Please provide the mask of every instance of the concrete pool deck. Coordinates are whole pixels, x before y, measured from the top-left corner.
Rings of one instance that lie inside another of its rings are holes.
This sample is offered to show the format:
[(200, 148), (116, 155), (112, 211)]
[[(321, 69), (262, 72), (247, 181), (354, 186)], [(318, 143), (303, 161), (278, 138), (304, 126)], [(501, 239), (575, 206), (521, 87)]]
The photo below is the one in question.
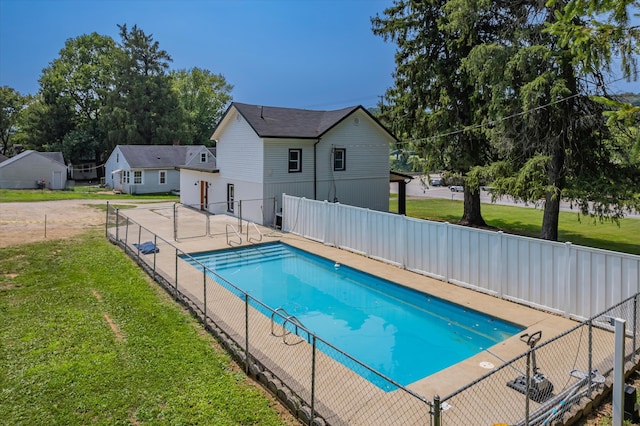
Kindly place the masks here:
[[(444, 282), (351, 252), (322, 244), (299, 236), (258, 226), (262, 234), (260, 243), (279, 241), (331, 260), (420, 291), (524, 327), (524, 331), (460, 363), (410, 384), (406, 387), (430, 402), (435, 395), (446, 396), (470, 383), (526, 351), (528, 347), (519, 338), (520, 334), (542, 331), (542, 342), (556, 336), (576, 326), (577, 322), (554, 314), (537, 310), (483, 293)], [(195, 253), (229, 248), (226, 233), (230, 225), (237, 225), (237, 218), (223, 215), (210, 216), (209, 236), (185, 238), (174, 241), (173, 218), (173, 204), (155, 206), (151, 208), (123, 210), (122, 213), (186, 253)], [(332, 408), (336, 395), (330, 391), (316, 390), (321, 407), (327, 407), (326, 412), (336, 413), (330, 424), (367, 424), (371, 419), (359, 419), (356, 414)], [(321, 356), (319, 360), (323, 365), (336, 363), (334, 372), (328, 375), (334, 387), (370, 386), (361, 382), (366, 381), (341, 365)], [(505, 386), (504, 380), (496, 378), (501, 383), (496, 383), (495, 389), (501, 389), (504, 393), (501, 398), (505, 405), (522, 406), (522, 395)], [(156, 261), (159, 269), (170, 272), (177, 268), (174, 250), (161, 250)], [(179, 265), (181, 281), (190, 281), (188, 277), (193, 276), (193, 282), (202, 284), (202, 274), (185, 262)], [(392, 400), (385, 402), (385, 393), (371, 389), (372, 399), (383, 406), (388, 405), (390, 416), (396, 402)], [(202, 221), (203, 214), (195, 211), (181, 210), (181, 219), (190, 224)], [(545, 373), (550, 376), (566, 374), (566, 366), (547, 362), (544, 366)], [(296, 359), (307, 360), (307, 355), (296, 356), (292, 353), (308, 351), (304, 344), (292, 347), (285, 357), (289, 362)], [(236, 316), (225, 320), (241, 334), (245, 319)], [(494, 415), (491, 407), (487, 407), (486, 422), (477, 417), (478, 424), (492, 424)], [(282, 355), (265, 353), (265, 363), (274, 362), (276, 371), (280, 368), (276, 359)], [(259, 238), (258, 232), (251, 226), (249, 235), (255, 239)], [(221, 293), (218, 299), (226, 299), (229, 306), (236, 302)], [(264, 318), (264, 335), (268, 334), (269, 321)], [(247, 243), (246, 233), (242, 238), (242, 245), (249, 245), (257, 242)], [(197, 295), (197, 286), (191, 292)], [(516, 372), (508, 373), (515, 377)], [(289, 375), (283, 368), (282, 373)], [(295, 366), (299, 369), (305, 366)]]

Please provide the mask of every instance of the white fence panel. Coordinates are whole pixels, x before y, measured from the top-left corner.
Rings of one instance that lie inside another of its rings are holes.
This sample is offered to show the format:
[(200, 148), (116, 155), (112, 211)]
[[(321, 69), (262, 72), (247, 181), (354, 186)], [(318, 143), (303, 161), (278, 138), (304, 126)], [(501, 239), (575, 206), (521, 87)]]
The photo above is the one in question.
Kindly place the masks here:
[(418, 220), (394, 214), (283, 195), (283, 230), (404, 267), (409, 270), (547, 310), (580, 318), (588, 318), (629, 297), (640, 291), (640, 256), (631, 255), (518, 236), (435, 222)]
[(416, 219), (406, 218), (405, 222), (406, 242), (407, 251), (406, 256), (407, 261), (405, 267), (409, 270), (431, 276), (435, 278), (444, 280), (446, 273), (446, 267), (444, 267), (447, 257), (446, 249), (442, 246), (442, 242), (446, 233), (446, 228), (441, 223), (420, 221)]

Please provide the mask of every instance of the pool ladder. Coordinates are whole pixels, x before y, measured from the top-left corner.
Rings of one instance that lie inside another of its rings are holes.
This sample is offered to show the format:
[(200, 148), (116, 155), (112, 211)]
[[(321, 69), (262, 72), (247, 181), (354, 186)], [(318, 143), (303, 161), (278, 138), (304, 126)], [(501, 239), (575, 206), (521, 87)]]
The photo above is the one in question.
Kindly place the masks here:
[[(279, 312), (284, 319), (282, 326), (282, 336), (284, 344), (298, 344), (304, 340), (299, 340), (298, 342), (292, 343), (287, 342), (287, 335), (291, 334), (293, 333), (286, 328), (287, 323), (292, 324), (295, 328), (295, 334), (300, 337), (298, 327), (305, 327), (294, 315), (290, 315), (284, 308), (280, 307), (272, 312), (271, 319), (271, 334), (274, 336), (281, 337), (274, 331), (275, 317)], [(305, 334), (309, 337), (309, 333), (303, 329)]]

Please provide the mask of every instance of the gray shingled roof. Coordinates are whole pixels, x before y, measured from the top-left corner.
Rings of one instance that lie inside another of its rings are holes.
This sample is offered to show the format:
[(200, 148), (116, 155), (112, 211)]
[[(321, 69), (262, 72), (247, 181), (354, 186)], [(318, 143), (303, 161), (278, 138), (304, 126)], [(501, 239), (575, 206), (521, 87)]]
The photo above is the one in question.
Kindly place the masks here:
[(120, 145), (119, 148), (129, 164), (133, 168), (171, 168), (184, 165), (196, 155), (203, 147), (199, 145), (195, 146), (153, 145)]
[(15, 156), (3, 161), (0, 163), (3, 167), (8, 166), (13, 163), (18, 161), (27, 156), (34, 154), (40, 155), (50, 160), (60, 163), (64, 166), (65, 165), (62, 152), (40, 152), (32, 150), (26, 150)]
[(39, 152), (39, 154), (40, 154), (50, 159), (50, 160), (65, 164), (62, 152)]
[(252, 105), (234, 102), (230, 107), (235, 107), (238, 111), (247, 121), (259, 137), (306, 138), (316, 138), (322, 135), (359, 108), (365, 109), (360, 106), (354, 106), (332, 111), (321, 111), (275, 107)]

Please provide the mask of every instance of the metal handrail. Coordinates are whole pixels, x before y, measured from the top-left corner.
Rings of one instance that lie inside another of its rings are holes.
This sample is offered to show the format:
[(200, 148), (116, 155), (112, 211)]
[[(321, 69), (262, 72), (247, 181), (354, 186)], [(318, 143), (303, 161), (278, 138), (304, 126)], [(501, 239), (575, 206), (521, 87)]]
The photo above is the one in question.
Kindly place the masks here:
[[(285, 328), (288, 321), (296, 327), (295, 334), (298, 335), (298, 327), (302, 327), (304, 330), (304, 326), (299, 319), (295, 316), (289, 314), (284, 308), (280, 307), (272, 311), (271, 318), (271, 334), (274, 336), (283, 338), (283, 343), (289, 344), (286, 340), (286, 335), (293, 333)], [(280, 316), (284, 319), (282, 326), (282, 334), (280, 335), (276, 334), (274, 330), (275, 318), (276, 314)], [(296, 344), (301, 342), (302, 340), (296, 343)]]
[[(298, 326), (305, 328), (304, 327), (304, 326), (301, 322), (296, 316), (290, 315), (284, 321), (282, 326), (284, 331), (283, 334), (283, 343), (288, 344), (289, 344), (286, 340), (286, 336), (292, 332), (287, 332), (286, 326), (287, 322), (291, 322), (295, 327), (295, 333), (298, 337), (299, 336), (298, 331)], [(300, 340), (295, 344), (297, 344), (303, 341), (304, 340)]]
[[(236, 229), (232, 224), (227, 224), (226, 227), (226, 235), (227, 245), (232, 246), (232, 242), (234, 244), (241, 245), (242, 243), (242, 238), (241, 236)], [(237, 242), (229, 239), (229, 227), (232, 229), (233, 233), (237, 236), (239, 240)]]
[[(284, 316), (282, 317), (286, 320), (290, 315), (284, 308), (280, 307), (279, 307), (273, 311), (271, 315), (271, 334), (275, 336), (277, 336), (274, 331), (274, 319), (275, 315), (279, 312), (285, 313), (286, 317)], [(284, 335), (284, 330), (283, 333)]]
[[(254, 222), (249, 222), (249, 224), (246, 228), (247, 228), (247, 234), (246, 236), (247, 242), (261, 242), (263, 238), (263, 234), (258, 228)], [(249, 236), (249, 226), (250, 225), (252, 225), (254, 229), (255, 229), (259, 236), (259, 238), (254, 238)]]

